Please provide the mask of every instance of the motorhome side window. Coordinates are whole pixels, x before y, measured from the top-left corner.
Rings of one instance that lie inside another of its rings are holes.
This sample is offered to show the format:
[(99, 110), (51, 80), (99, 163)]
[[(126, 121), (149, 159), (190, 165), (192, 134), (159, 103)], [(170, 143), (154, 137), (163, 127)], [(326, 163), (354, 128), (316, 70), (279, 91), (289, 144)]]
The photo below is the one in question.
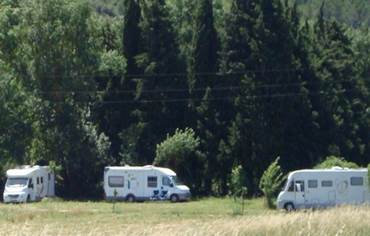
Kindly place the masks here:
[(147, 186), (151, 188), (156, 188), (157, 186), (157, 177), (151, 176), (150, 175), (147, 179)]
[(109, 176), (108, 179), (108, 183), (109, 187), (124, 187), (124, 177), (122, 176)]
[(363, 184), (363, 177), (351, 177), (350, 182), (352, 187), (353, 186), (362, 186)]
[(41, 184), (43, 184), (43, 177), (40, 178)]
[(333, 181), (328, 180), (324, 180), (321, 182), (321, 186), (324, 187), (332, 187), (333, 185)]
[(39, 177), (37, 177), (37, 184), (39, 184)]
[(308, 188), (317, 188), (318, 186), (318, 181), (316, 180), (308, 180)]
[(164, 176), (162, 178), (162, 185), (165, 186), (170, 186), (171, 182), (172, 181), (168, 178), (170, 177)]
[(298, 191), (299, 189), (297, 187), (299, 184), (300, 186), (300, 191), (303, 192), (305, 191), (304, 182), (303, 180), (298, 180), (296, 181), (295, 182), (296, 186), (295, 184), (295, 191)]

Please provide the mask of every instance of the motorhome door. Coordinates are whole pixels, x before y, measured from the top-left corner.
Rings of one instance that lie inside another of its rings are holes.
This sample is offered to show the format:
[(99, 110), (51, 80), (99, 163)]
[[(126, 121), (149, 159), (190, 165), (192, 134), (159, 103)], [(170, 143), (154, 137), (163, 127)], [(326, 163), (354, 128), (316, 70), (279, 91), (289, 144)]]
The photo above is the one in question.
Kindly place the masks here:
[(320, 206), (321, 202), (322, 202), (327, 199), (327, 194), (323, 194), (323, 190), (319, 188), (319, 181), (316, 179), (308, 179), (307, 184), (305, 191), (305, 200), (306, 208), (315, 208)]
[(303, 180), (295, 180), (295, 204), (297, 208), (304, 208), (305, 206), (306, 201), (305, 196), (305, 181)]
[(344, 177), (342, 178), (337, 178), (335, 182), (336, 192), (336, 204), (343, 204), (348, 202), (348, 198), (349, 180)]
[(168, 199), (171, 192), (171, 188), (175, 187), (174, 186), (174, 183), (173, 185), (172, 181), (169, 176), (163, 176), (165, 175), (161, 176), (161, 186), (160, 197), (163, 199)]
[(41, 196), (43, 189), (43, 180), (41, 176), (37, 176), (36, 179), (36, 198), (41, 198)]

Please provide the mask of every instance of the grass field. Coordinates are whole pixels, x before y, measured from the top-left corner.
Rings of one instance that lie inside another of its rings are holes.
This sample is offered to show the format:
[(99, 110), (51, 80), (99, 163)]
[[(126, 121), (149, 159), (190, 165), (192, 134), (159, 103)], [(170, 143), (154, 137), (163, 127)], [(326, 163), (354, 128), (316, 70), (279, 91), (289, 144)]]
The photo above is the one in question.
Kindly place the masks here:
[(239, 214), (239, 207), (230, 199), (205, 199), (203, 200), (175, 204), (156, 202), (131, 204), (125, 203), (117, 203), (114, 210), (112, 203), (100, 202), (82, 202), (44, 201), (39, 203), (11, 205), (0, 204), (0, 235), (162, 235), (285, 235), (370, 235), (370, 207), (346, 207), (317, 211), (303, 211), (288, 213), (264, 209), (262, 199), (247, 200), (244, 215)]

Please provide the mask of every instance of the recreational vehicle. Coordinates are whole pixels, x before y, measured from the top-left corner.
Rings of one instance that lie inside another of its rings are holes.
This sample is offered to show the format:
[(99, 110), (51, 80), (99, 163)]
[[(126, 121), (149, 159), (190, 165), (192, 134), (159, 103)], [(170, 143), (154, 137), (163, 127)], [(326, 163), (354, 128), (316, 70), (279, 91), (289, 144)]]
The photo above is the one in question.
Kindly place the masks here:
[(175, 172), (167, 168), (162, 168), (153, 166), (135, 167), (123, 166), (125, 167), (106, 167), (104, 173), (104, 186), (105, 196), (107, 200), (124, 200), (132, 202), (134, 201), (155, 200), (170, 200), (173, 202), (188, 200), (191, 195), (189, 188), (187, 186), (179, 184)]
[(347, 204), (362, 204), (370, 202), (370, 197), (368, 179), (368, 173), (367, 169), (351, 169), (336, 167), (331, 168), (333, 169), (309, 170), (300, 170), (290, 173), (285, 186), (278, 196), (277, 203), (278, 208), (290, 211), (295, 209), (310, 208), (316, 208)]
[(40, 200), (45, 197), (51, 197), (55, 195), (54, 186), (54, 175), (48, 167), (40, 166), (26, 166), (15, 169), (11, 169), (6, 172), (7, 178), (3, 195), (4, 202), (7, 203), (13, 202), (17, 203), (35, 201)]

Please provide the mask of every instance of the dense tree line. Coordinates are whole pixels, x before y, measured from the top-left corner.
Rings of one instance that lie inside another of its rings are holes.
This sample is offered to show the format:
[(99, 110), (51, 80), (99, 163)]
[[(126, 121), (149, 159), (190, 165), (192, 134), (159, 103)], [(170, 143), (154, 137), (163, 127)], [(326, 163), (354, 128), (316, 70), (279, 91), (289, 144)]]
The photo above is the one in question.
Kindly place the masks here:
[(184, 175), (184, 179), (197, 194), (228, 194), (233, 169), (243, 173), (249, 195), (260, 194), (259, 182), (264, 170), (279, 156), (283, 172), (301, 168), (311, 168), (328, 156), (343, 156), (349, 161), (365, 167), (370, 160), (369, 57), (370, 46), (368, 29), (361, 27), (359, 23), (346, 25), (327, 17), (327, 8), (323, 3), (309, 21), (300, 15), (300, 1), (260, 0), (234, 0), (225, 2), (216, 0), (182, 1), (148, 0), (121, 0), (116, 13), (107, 15), (93, 9), (89, 3), (82, 0), (0, 0), (0, 153), (1, 175), (9, 167), (21, 164), (49, 164), (58, 172), (58, 195), (69, 198), (101, 197), (101, 184), (104, 165), (141, 165), (153, 163), (168, 165)]

